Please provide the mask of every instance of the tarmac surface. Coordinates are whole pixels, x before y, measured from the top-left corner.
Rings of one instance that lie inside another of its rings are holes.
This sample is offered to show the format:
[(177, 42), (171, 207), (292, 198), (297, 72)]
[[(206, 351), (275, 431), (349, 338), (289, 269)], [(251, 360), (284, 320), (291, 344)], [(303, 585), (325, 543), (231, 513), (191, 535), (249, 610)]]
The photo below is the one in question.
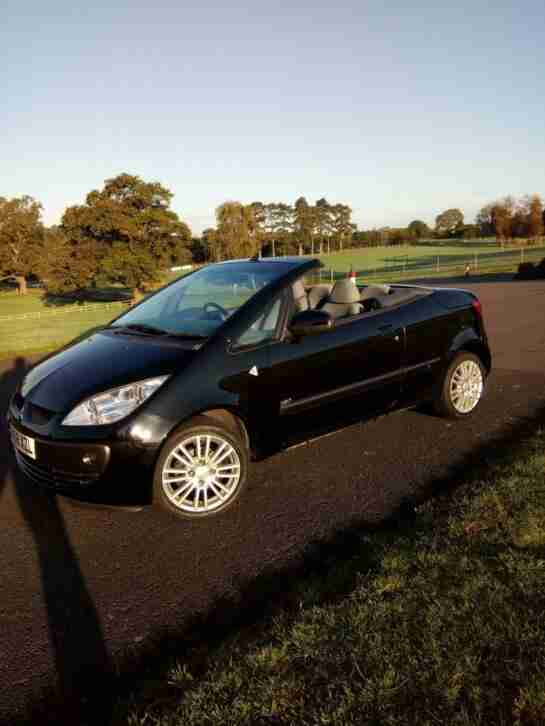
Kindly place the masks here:
[[(516, 437), (520, 424), (545, 412), (545, 282), (499, 282), (482, 278), (479, 282), (463, 280), (460, 285), (479, 293), (493, 355), (493, 369), (479, 413), (465, 422), (446, 421), (420, 411), (401, 411), (363, 424), (357, 423), (252, 465), (251, 482), (240, 502), (224, 514), (206, 521), (186, 522), (153, 508), (126, 508), (91, 505), (43, 494), (17, 474), (7, 444), (7, 432), (2, 418), (0, 433), (0, 724), (15, 724), (31, 718), (34, 723), (107, 724), (112, 708), (107, 694), (111, 674), (135, 665), (158, 647), (188, 631), (198, 618), (235, 610), (258, 583), (274, 573), (277, 591), (313, 543), (325, 541), (352, 525), (377, 523), (394, 513), (405, 500), (427, 496), (447, 478), (482, 454), (492, 458), (495, 446)], [(25, 361), (0, 364), (0, 409), (4, 411), (16, 380), (25, 371)]]

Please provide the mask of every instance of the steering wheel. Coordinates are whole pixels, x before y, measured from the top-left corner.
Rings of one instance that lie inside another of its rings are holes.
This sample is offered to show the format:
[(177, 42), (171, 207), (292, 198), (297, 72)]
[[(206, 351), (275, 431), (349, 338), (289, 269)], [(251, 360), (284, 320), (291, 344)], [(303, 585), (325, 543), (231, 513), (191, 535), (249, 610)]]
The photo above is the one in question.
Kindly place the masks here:
[(214, 302), (207, 302), (203, 307), (204, 311), (208, 313), (208, 307), (218, 311), (222, 317), (222, 321), (229, 317), (229, 312), (219, 304)]

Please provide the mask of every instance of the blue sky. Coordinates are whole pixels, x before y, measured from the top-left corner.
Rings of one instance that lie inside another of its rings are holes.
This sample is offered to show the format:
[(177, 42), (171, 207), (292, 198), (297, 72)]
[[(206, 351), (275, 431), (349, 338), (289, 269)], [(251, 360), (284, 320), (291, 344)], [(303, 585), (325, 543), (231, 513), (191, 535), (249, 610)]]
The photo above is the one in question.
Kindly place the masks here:
[(58, 222), (66, 205), (83, 202), (87, 192), (124, 170), (164, 184), (174, 192), (173, 208), (198, 232), (213, 222), (214, 208), (226, 199), (292, 202), (300, 195), (350, 203), (359, 227), (406, 224), (416, 217), (431, 222), (445, 207), (461, 206), (469, 222), (484, 203), (503, 194), (545, 193), (545, 8), (542, 1), (442, 3), (340, 0), (336, 3), (271, 1), (232, 5), (204, 0), (200, 3), (57, 0), (4, 1), (0, 35), (2, 106), (0, 113), (0, 196), (32, 195), (43, 203), (46, 223)]

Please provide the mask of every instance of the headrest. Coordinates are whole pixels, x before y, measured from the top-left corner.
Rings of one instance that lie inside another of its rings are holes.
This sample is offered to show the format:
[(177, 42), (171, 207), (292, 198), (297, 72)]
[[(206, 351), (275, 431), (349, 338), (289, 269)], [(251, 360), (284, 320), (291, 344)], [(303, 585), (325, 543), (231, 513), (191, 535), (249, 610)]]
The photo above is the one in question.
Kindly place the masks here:
[(331, 303), (346, 304), (352, 304), (360, 301), (360, 294), (358, 289), (351, 279), (341, 279), (336, 282), (327, 301)]
[(308, 302), (306, 293), (303, 281), (299, 279), (294, 282), (292, 287), (293, 295), (298, 310), (303, 311), (308, 308)]

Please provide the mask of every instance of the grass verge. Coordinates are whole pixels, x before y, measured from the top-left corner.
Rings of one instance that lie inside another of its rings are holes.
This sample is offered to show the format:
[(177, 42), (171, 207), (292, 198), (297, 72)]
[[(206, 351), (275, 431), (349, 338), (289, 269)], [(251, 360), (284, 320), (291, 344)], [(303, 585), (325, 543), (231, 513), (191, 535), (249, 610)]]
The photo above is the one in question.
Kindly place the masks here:
[(223, 636), (218, 642), (194, 644), (184, 657), (175, 657), (148, 675), (130, 697), (118, 702), (117, 719), (132, 726), (310, 724), (469, 725), (504, 724), (536, 725), (545, 724), (545, 431), (542, 427), (517, 443), (495, 451), (494, 461), (482, 461), (455, 482), (455, 486), (378, 531), (354, 531), (343, 556), (329, 554), (308, 576), (285, 581), (286, 591), (278, 596), (285, 607), (273, 609), (260, 621)]

